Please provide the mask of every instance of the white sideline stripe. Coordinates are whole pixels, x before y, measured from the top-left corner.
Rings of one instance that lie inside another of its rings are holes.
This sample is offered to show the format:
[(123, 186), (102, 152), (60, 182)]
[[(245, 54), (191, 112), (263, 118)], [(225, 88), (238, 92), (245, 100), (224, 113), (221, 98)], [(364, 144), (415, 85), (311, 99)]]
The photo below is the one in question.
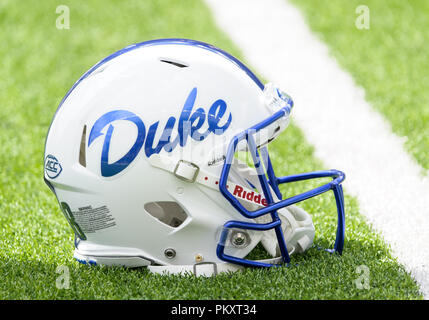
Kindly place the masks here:
[[(315, 155), (322, 160), (325, 166), (342, 170), (346, 173), (345, 187), (348, 193), (356, 197), (360, 205), (360, 210), (391, 246), (393, 253), (418, 282), (425, 299), (429, 299), (429, 181), (421, 176), (422, 168), (404, 151), (402, 139), (392, 133), (390, 126), (380, 114), (374, 111), (365, 100), (364, 91), (357, 87), (349, 74), (340, 69), (336, 61), (330, 57), (327, 47), (312, 34), (299, 11), (284, 0), (205, 0), (211, 8), (218, 24), (242, 50), (247, 61), (268, 80), (273, 82), (291, 95), (295, 103), (295, 107), (292, 113), (295, 122), (303, 131), (308, 142), (315, 146)], [(351, 12), (350, 24), (354, 24), (354, 13)]]

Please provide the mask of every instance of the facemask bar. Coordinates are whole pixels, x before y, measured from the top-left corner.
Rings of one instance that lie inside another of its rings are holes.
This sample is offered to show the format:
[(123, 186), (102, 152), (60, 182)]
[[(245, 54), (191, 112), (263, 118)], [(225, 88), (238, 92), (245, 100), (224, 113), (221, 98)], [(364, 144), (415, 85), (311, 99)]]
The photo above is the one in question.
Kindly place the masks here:
[[(234, 137), (229, 145), (224, 165), (220, 176), (219, 185), (220, 191), (236, 210), (237, 210), (246, 218), (253, 219), (266, 214), (270, 214), (273, 222), (263, 224), (231, 220), (225, 223), (217, 248), (217, 254), (218, 258), (224, 261), (246, 266), (255, 267), (270, 267), (279, 265), (266, 263), (239, 258), (225, 254), (224, 251), (228, 235), (229, 229), (236, 228), (263, 231), (274, 229), (277, 237), (281, 254), (284, 262), (289, 264), (290, 260), (281, 225), (281, 221), (278, 215), (277, 210), (308, 199), (326, 192), (332, 190), (335, 196), (337, 208), (338, 222), (334, 250), (328, 251), (335, 251), (341, 254), (343, 249), (345, 228), (345, 221), (344, 198), (341, 184), (344, 180), (345, 176), (343, 172), (336, 170), (319, 171), (288, 176), (280, 177), (276, 177), (265, 146), (259, 150), (252, 135), (283, 117), (288, 117), (291, 109), (289, 105), (274, 113), (271, 117), (244, 131)], [(268, 205), (260, 209), (253, 211), (248, 210), (231, 194), (227, 188), (227, 182), (233, 158), (239, 143), (241, 140), (246, 140), (257, 172), (259, 181), (264, 195), (267, 201)], [(325, 177), (330, 177), (334, 180), (328, 183), (298, 195), (283, 200), (279, 187), (280, 184)], [(275, 194), (280, 201), (274, 202), (270, 187), (274, 190)], [(265, 161), (265, 169), (261, 161), (260, 151), (262, 153), (262, 157)]]

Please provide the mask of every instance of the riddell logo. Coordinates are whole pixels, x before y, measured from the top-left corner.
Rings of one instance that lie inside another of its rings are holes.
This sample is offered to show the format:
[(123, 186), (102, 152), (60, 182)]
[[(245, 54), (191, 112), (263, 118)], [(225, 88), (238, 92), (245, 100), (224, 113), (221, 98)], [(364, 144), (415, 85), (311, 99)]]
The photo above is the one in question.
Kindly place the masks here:
[(233, 190), (233, 195), (238, 197), (255, 203), (260, 205), (267, 206), (268, 204), (265, 198), (264, 198), (260, 195), (262, 194), (256, 193), (253, 191), (245, 191), (243, 187), (236, 185), (234, 191)]

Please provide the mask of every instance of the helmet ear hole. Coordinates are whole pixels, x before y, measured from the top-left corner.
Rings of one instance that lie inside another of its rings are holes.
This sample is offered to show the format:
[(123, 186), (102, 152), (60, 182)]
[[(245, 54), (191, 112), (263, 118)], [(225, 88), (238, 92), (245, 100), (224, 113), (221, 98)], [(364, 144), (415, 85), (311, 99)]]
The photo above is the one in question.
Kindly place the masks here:
[(175, 228), (179, 227), (186, 219), (187, 215), (183, 208), (175, 201), (161, 201), (157, 202), (149, 202), (144, 205), (144, 208), (146, 212), (163, 223)]

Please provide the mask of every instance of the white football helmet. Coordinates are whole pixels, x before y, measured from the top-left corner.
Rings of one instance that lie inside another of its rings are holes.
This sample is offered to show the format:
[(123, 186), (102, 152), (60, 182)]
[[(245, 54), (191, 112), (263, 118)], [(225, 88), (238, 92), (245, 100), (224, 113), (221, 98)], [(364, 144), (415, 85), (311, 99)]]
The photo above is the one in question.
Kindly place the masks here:
[[(136, 267), (148, 266), (151, 271), (174, 273), (190, 272), (206, 275), (238, 270), (244, 266), (267, 267), (289, 263), (291, 253), (303, 252), (311, 246), (314, 238), (314, 228), (310, 215), (293, 204), (333, 189), (338, 206), (338, 226), (334, 250), (341, 253), (344, 240), (344, 203), (341, 185), (345, 175), (336, 169), (284, 177), (276, 177), (266, 146), (286, 128), (293, 103), (290, 97), (271, 84), (263, 85), (247, 67), (226, 52), (201, 42), (183, 39), (162, 39), (131, 45), (103, 59), (83, 75), (73, 86), (62, 100), (52, 121), (45, 144), (45, 181), (55, 194), (62, 210), (75, 233), (75, 258), (82, 263)], [(332, 177), (332, 181), (317, 188), (283, 200), (279, 184), (321, 177)], [(273, 258), (255, 261), (245, 258), (259, 242)]]

